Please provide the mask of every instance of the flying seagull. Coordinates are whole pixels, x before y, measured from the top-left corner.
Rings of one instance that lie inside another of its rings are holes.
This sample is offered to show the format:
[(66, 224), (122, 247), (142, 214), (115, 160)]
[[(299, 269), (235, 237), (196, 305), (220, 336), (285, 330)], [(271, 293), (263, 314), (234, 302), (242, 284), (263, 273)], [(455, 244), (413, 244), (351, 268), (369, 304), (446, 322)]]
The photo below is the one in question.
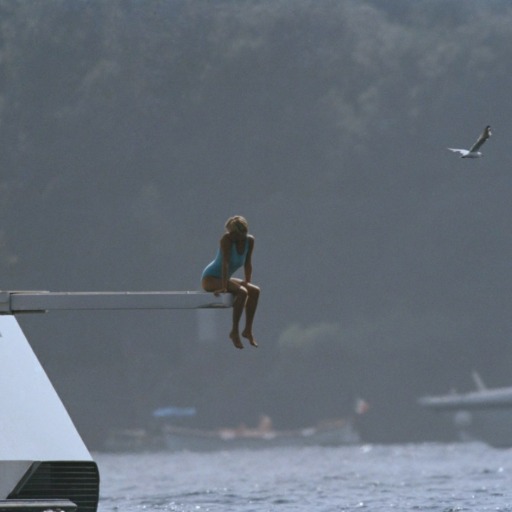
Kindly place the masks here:
[(480, 148), (485, 142), (492, 134), (490, 126), (486, 126), (484, 130), (475, 143), (469, 150), (461, 149), (448, 148), (450, 151), (461, 154), (461, 158), (478, 158), (482, 156), (482, 154), (479, 150)]

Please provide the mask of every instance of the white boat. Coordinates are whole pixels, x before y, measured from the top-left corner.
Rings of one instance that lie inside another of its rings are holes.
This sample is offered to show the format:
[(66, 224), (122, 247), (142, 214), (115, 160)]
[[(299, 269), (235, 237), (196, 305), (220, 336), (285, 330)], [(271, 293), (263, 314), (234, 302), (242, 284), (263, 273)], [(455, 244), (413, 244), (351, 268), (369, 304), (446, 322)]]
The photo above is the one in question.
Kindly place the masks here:
[(16, 314), (39, 313), (51, 310), (149, 310), (227, 308), (232, 306), (232, 294), (223, 294), (219, 297), (202, 292), (80, 292), (14, 291), (0, 291), (0, 408), (2, 415), (0, 426), (0, 511), (36, 512), (54, 510), (65, 512), (96, 512), (98, 507), (100, 478), (98, 468), (15, 318)]
[(469, 440), (482, 441), (492, 446), (499, 447), (512, 447), (512, 387), (487, 388), (476, 371), (473, 375), (477, 390), (465, 393), (451, 392), (444, 395), (432, 396), (424, 396), (418, 400), (419, 404), (434, 411), (450, 415), (455, 429), (460, 439), (464, 441)]

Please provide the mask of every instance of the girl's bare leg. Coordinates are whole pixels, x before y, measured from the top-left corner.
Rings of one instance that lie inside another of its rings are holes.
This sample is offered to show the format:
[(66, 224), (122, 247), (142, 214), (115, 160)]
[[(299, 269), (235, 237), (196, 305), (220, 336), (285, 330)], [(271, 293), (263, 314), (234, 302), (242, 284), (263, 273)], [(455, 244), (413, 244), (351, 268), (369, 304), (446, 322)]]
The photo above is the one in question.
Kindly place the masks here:
[(234, 295), (233, 310), (232, 316), (233, 320), (232, 330), (229, 336), (236, 348), (242, 349), (243, 345), (240, 338), (239, 327), (240, 320), (246, 304), (248, 295), (247, 289), (233, 280), (228, 281), (228, 291)]
[(250, 284), (246, 284), (248, 292), (248, 297), (246, 303), (245, 309), (246, 313), (246, 325), (244, 331), (242, 332), (242, 336), (248, 339), (252, 346), (257, 347), (258, 344), (253, 335), (252, 331), (253, 321), (257, 307), (259, 298), (260, 290), (257, 286)]

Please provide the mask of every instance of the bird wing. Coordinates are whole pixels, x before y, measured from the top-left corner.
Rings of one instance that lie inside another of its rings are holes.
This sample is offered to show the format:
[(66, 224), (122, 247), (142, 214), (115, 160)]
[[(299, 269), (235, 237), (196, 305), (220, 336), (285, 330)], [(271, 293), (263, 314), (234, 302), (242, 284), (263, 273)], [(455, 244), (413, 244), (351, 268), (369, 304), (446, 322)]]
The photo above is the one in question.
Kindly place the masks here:
[(469, 151), (471, 152), (475, 152), (479, 150), (479, 149), (491, 135), (491, 130), (490, 126), (486, 126), (486, 127), (475, 143), (470, 149)]
[(449, 150), (456, 153), (460, 153), (462, 157), (463, 156), (465, 156), (471, 152), (465, 149), (460, 149), (450, 148), (446, 148)]

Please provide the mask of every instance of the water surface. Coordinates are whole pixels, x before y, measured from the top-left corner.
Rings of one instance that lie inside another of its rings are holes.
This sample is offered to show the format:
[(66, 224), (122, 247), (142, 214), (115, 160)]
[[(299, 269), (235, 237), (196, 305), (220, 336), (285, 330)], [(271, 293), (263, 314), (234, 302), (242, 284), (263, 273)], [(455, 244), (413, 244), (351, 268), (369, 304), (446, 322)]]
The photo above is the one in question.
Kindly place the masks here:
[(420, 444), (414, 445), (287, 448), (252, 451), (232, 451), (208, 453), (96, 454), (101, 476), (101, 490), (99, 512), (172, 511), (231, 511), (235, 512), (264, 511), (422, 511), (512, 511), (512, 450), (495, 450), (481, 443), (462, 444)]

